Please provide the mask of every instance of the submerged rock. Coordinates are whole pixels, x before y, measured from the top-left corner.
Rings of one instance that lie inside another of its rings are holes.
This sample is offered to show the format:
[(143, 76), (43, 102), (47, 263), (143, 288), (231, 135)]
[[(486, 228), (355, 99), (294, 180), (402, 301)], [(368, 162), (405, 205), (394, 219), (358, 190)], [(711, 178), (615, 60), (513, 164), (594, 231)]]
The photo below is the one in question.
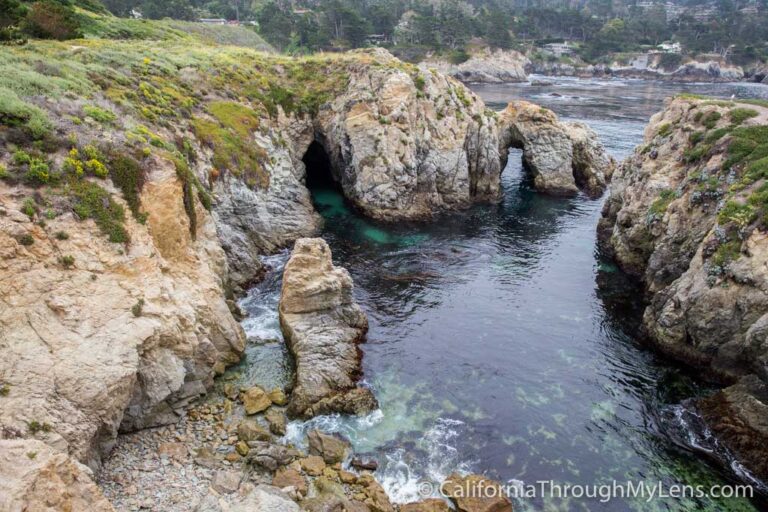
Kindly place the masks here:
[(295, 383), (287, 409), (289, 416), (308, 418), (316, 415), (337, 412), (356, 414), (368, 412), (377, 406), (375, 398), (369, 389), (357, 386), (357, 382), (361, 374), (360, 355), (357, 345), (364, 340), (368, 325), (365, 314), (352, 297), (352, 279), (345, 269), (333, 266), (330, 249), (324, 240), (316, 239), (297, 239), (291, 257), (285, 267), (279, 309), (281, 326), (289, 349), (296, 361)]
[(537, 190), (557, 195), (572, 195), (581, 190), (592, 196), (599, 196), (605, 189), (615, 166), (615, 161), (606, 153), (595, 132), (582, 123), (561, 123), (552, 111), (526, 101), (512, 101), (500, 115), (499, 122), (499, 151), (502, 161), (502, 166), (506, 165), (508, 148), (514, 147), (523, 149), (523, 161), (526, 168), (533, 176), (535, 186)]

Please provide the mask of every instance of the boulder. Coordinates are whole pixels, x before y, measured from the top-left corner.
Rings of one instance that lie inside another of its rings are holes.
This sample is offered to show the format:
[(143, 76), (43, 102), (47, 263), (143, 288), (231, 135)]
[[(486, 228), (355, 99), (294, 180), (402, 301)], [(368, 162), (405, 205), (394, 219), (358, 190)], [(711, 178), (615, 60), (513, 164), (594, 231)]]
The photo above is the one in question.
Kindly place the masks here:
[(394, 508), (389, 499), (386, 493), (382, 487), (371, 474), (362, 474), (357, 480), (356, 484), (362, 487), (365, 498), (362, 502), (369, 507), (372, 512), (394, 512)]
[(281, 388), (275, 388), (269, 391), (268, 395), (272, 403), (279, 406), (284, 406), (287, 402), (287, 398), (285, 394)]
[(272, 486), (260, 485), (244, 497), (238, 497), (233, 500), (228, 512), (301, 512), (299, 506), (292, 500), (278, 489)]
[(232, 493), (238, 490), (243, 476), (241, 472), (230, 470), (220, 470), (215, 473), (211, 486), (218, 492), (226, 494), (228, 493)]
[(308, 474), (312, 476), (317, 476), (321, 475), (326, 467), (325, 462), (322, 457), (315, 455), (311, 455), (299, 460), (302, 469)]
[(250, 448), (247, 458), (254, 465), (274, 471), (281, 467), (289, 464), (299, 456), (298, 451), (293, 448), (281, 445), (272, 444), (264, 441), (252, 441), (247, 444)]
[(445, 500), (437, 498), (431, 498), (420, 501), (406, 504), (399, 506), (399, 512), (449, 512), (452, 510)]
[(268, 430), (255, 421), (249, 420), (243, 420), (238, 425), (237, 433), (238, 439), (245, 442), (254, 441), (269, 441), (272, 437)]
[(265, 414), (265, 418), (269, 425), (269, 430), (272, 434), (282, 436), (286, 434), (287, 421), (285, 413), (283, 411), (273, 407), (268, 410)]
[(299, 472), (294, 469), (288, 468), (280, 468), (275, 473), (272, 480), (272, 485), (279, 488), (292, 487), (301, 495), (306, 495), (308, 489), (306, 480)]
[(309, 454), (322, 456), (323, 460), (328, 464), (333, 464), (343, 462), (347, 457), (351, 451), (351, 446), (349, 442), (337, 434), (326, 434), (314, 429), (308, 435)]
[(269, 408), (272, 403), (267, 393), (261, 388), (257, 386), (254, 386), (245, 391), (241, 396), (245, 409), (246, 414), (251, 415), (261, 412)]
[(503, 487), (499, 483), (480, 475), (471, 475), (463, 476), (456, 474), (451, 474), (441, 486), (441, 492), (449, 498), (459, 512), (512, 512), (513, 508), (510, 500), (504, 493)]
[(599, 196), (605, 189), (615, 166), (614, 160), (608, 155), (594, 132), (583, 123), (561, 123), (553, 111), (526, 101), (512, 101), (499, 116), (499, 150), (502, 166), (506, 166), (508, 149), (513, 147), (522, 149), (524, 166), (532, 174), (536, 190), (556, 195), (574, 195), (581, 189), (592, 196)]
[(336, 412), (355, 414), (368, 412), (377, 406), (370, 389), (357, 386), (357, 382), (362, 372), (358, 344), (364, 340), (368, 325), (365, 314), (352, 297), (353, 281), (346, 269), (333, 266), (330, 249), (323, 239), (297, 239), (290, 259), (285, 265), (279, 309), (281, 327), (288, 347), (296, 362), (295, 381), (287, 411), (290, 416), (304, 418)]

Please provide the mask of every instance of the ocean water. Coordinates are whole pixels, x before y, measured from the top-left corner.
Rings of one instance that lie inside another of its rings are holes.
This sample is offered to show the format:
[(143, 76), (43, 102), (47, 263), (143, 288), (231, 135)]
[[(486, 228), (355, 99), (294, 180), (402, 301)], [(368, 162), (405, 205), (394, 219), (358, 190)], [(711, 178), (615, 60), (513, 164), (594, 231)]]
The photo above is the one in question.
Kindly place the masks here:
[[(308, 428), (344, 433), (359, 452), (375, 456), (381, 464), (375, 475), (395, 501), (404, 503), (424, 497), (425, 483), (437, 483), (453, 472), (475, 472), (519, 486), (550, 480), (558, 484), (609, 485), (616, 481), (712, 486), (738, 482), (738, 468), (723, 468), (689, 447), (692, 443), (681, 443), (677, 432), (686, 431), (682, 403), (711, 389), (684, 369), (643, 348), (636, 336), (643, 308), (640, 290), (596, 250), (595, 229), (604, 199), (554, 198), (535, 193), (523, 172), (519, 151), (513, 151), (503, 175), (504, 198), (496, 205), (478, 205), (464, 212), (447, 214), (430, 223), (378, 223), (357, 215), (325, 175), (322, 162), (311, 160), (308, 182), (317, 208), (326, 220), (322, 235), (332, 247), (335, 264), (345, 266), (354, 277), (356, 297), (370, 318), (370, 332), (363, 348), (364, 382), (375, 390), (381, 409), (365, 417), (328, 416), (290, 424), (286, 440), (301, 445)], [(768, 88), (751, 84), (692, 84), (683, 86), (634, 80), (612, 81), (545, 78), (553, 86), (498, 85), (473, 88), (493, 108), (500, 109), (513, 98), (526, 98), (551, 108), (563, 118), (584, 121), (597, 131), (611, 154), (621, 160), (640, 142), (648, 117), (663, 107), (664, 98), (681, 90), (727, 97), (762, 97)], [(242, 323), (249, 336), (248, 356), (241, 368), (249, 382), (270, 386), (288, 383), (292, 367), (280, 337), (277, 313), (281, 269), (288, 255), (286, 251), (265, 260), (274, 270), (240, 302), (248, 316)], [(540, 494), (515, 499), (516, 510), (669, 510), (757, 510), (766, 505), (759, 499), (695, 497), (646, 499), (642, 496), (611, 499)]]

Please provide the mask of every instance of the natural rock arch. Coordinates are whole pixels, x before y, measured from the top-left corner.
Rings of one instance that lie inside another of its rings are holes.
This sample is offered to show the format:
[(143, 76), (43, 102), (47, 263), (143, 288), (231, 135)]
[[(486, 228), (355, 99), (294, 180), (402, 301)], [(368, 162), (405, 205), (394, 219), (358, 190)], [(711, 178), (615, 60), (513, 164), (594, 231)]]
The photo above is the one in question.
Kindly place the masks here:
[(523, 166), (532, 175), (535, 188), (540, 191), (557, 195), (574, 195), (581, 189), (591, 196), (599, 196), (605, 189), (615, 166), (615, 161), (607, 154), (594, 131), (582, 123), (570, 122), (560, 122), (552, 111), (525, 101), (515, 101), (509, 103), (499, 117), (499, 152), (502, 169), (506, 166), (509, 148), (523, 149)]

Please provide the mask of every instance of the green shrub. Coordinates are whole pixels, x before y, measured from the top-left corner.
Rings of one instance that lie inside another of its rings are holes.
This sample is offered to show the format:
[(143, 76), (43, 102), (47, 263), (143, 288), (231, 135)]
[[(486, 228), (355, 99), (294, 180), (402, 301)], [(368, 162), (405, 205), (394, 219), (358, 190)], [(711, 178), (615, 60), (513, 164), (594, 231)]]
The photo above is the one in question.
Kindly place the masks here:
[(110, 111), (102, 109), (96, 106), (91, 105), (87, 105), (83, 107), (83, 111), (85, 115), (100, 123), (109, 124), (113, 123), (117, 118), (115, 114)]
[(10, 386), (7, 384), (2, 384), (4, 385), (0, 386), (0, 396), (5, 397), (9, 395), (10, 393)]
[(741, 242), (738, 240), (731, 240), (720, 245), (713, 254), (711, 260), (713, 264), (719, 267), (723, 267), (732, 261), (738, 259), (741, 253)]
[(69, 239), (69, 234), (63, 231), (57, 231), (54, 235), (56, 239), (60, 241), (64, 241)]
[(64, 268), (68, 269), (74, 266), (75, 260), (73, 256), (69, 255), (66, 255), (59, 258), (60, 263)]
[(754, 207), (748, 204), (743, 204), (736, 201), (730, 200), (723, 207), (718, 214), (718, 222), (723, 225), (733, 222), (735, 224), (740, 228), (745, 227), (753, 221), (756, 215), (756, 212)]
[(145, 222), (146, 217), (141, 211), (140, 194), (145, 182), (145, 174), (144, 170), (141, 166), (134, 158), (122, 153), (113, 153), (110, 157), (109, 162), (111, 179), (116, 186), (121, 189), (123, 196), (129, 207), (134, 217), (141, 223)]
[(668, 207), (674, 200), (678, 198), (678, 193), (675, 191), (670, 189), (666, 189), (661, 191), (658, 198), (653, 202), (649, 209), (649, 213), (654, 216), (662, 216), (666, 211)]
[(708, 129), (713, 129), (721, 118), (721, 113), (717, 111), (713, 111), (704, 116), (701, 122)]
[(731, 128), (727, 127), (716, 129), (708, 133), (705, 139), (705, 142), (710, 144), (716, 142), (731, 131)]
[(51, 174), (49, 166), (45, 161), (34, 157), (29, 164), (29, 168), (25, 174), (25, 178), (30, 184), (37, 185), (43, 185), (49, 183), (51, 180)]
[(138, 317), (142, 316), (143, 310), (143, 309), (145, 302), (143, 298), (140, 298), (137, 302), (137, 303), (132, 306), (131, 310), (134, 317)]
[(5, 179), (9, 177), (9, 175), (6, 166), (2, 164), (0, 164), (0, 179)]
[(19, 243), (24, 246), (29, 246), (33, 245), (35, 241), (34, 240), (33, 236), (30, 234), (25, 234), (18, 238)]
[(755, 117), (759, 115), (759, 113), (753, 109), (743, 108), (733, 108), (728, 114), (731, 121), (734, 125), (739, 125), (748, 119)]
[(417, 74), (413, 79), (415, 87), (420, 91), (423, 91), (425, 87), (426, 83), (425, 79), (421, 74)]
[(12, 127), (17, 127), (21, 128), (35, 139), (41, 139), (50, 133), (50, 123), (45, 112), (36, 106), (30, 104), (20, 99), (15, 92), (0, 84), (0, 124)]
[(695, 131), (697, 132), (692, 132), (689, 137), (689, 141), (691, 145), (695, 145), (702, 141), (704, 139), (706, 132), (702, 131)]
[(669, 123), (665, 123), (660, 126), (658, 130), (657, 135), (661, 137), (665, 137), (670, 134), (672, 129), (672, 125)]
[(15, 165), (22, 165), (29, 164), (32, 160), (29, 154), (22, 150), (16, 150), (13, 155), (13, 161)]
[(52, 427), (47, 423), (42, 423), (36, 420), (33, 420), (28, 423), (28, 430), (30, 434), (34, 435), (40, 432), (46, 433), (51, 431)]
[(65, 5), (54, 0), (41, 0), (32, 4), (23, 22), (23, 30), (31, 36), (38, 38), (63, 40), (83, 37), (76, 15), (72, 9)]
[(22, 205), (21, 212), (28, 216), (31, 220), (36, 215), (37, 211), (37, 206), (35, 202), (32, 198), (26, 198)]

